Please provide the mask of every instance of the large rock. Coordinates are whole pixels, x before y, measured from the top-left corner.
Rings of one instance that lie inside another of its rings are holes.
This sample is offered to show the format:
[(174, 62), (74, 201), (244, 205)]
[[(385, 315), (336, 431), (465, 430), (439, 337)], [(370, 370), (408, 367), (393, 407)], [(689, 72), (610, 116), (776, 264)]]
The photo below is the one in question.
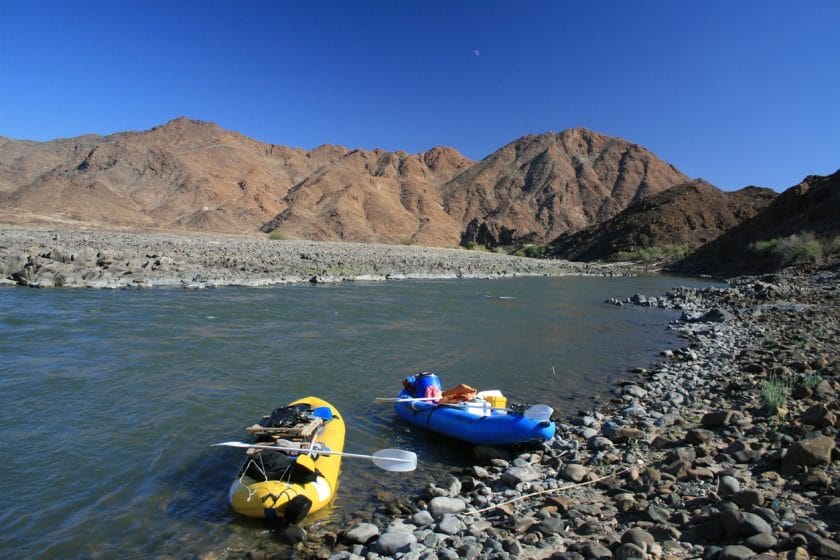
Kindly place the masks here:
[(429, 510), (434, 518), (437, 519), (441, 518), (444, 514), (457, 514), (463, 512), (467, 506), (463, 499), (440, 496), (432, 499), (429, 503)]
[(760, 533), (770, 533), (772, 530), (771, 526), (762, 518), (756, 514), (748, 512), (736, 511), (724, 511), (719, 514), (718, 518), (723, 528), (724, 533), (727, 537), (732, 538), (748, 537)]
[(582, 482), (589, 472), (589, 469), (579, 464), (565, 464), (560, 470), (559, 474), (563, 479), (577, 483)]
[(717, 560), (747, 560), (755, 555), (755, 551), (743, 545), (729, 545), (722, 549), (717, 557)]
[(831, 463), (831, 453), (835, 446), (835, 442), (833, 438), (825, 436), (820, 436), (815, 438), (797, 441), (789, 447), (782, 460), (782, 472), (786, 474), (792, 474), (798, 471), (800, 467), (809, 467)]
[(399, 552), (408, 552), (417, 542), (417, 538), (412, 532), (400, 530), (384, 532), (376, 541), (375, 548), (381, 553), (388, 556), (392, 556)]
[(438, 524), (438, 531), (448, 535), (455, 535), (465, 530), (466, 526), (458, 517), (450, 513), (448, 513), (443, 515)]
[(506, 484), (513, 487), (520, 483), (533, 481), (540, 479), (540, 475), (533, 467), (523, 467), (515, 466), (508, 469), (504, 474), (502, 478)]
[(352, 543), (365, 544), (374, 538), (379, 535), (379, 530), (376, 525), (369, 523), (360, 523), (346, 532), (344, 536), (345, 541)]
[(836, 426), (837, 422), (837, 416), (824, 404), (817, 404), (810, 407), (802, 413), (801, 420), (806, 423), (814, 426), (820, 428)]

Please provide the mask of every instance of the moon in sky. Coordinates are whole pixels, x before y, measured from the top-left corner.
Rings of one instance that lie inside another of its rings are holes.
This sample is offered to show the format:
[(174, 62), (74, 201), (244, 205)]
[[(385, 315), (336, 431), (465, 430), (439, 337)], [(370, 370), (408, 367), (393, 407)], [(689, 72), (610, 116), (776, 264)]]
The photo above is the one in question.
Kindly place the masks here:
[(478, 57), (479, 55), (480, 57), (480, 51), (476, 49), (477, 50), (473, 50), (474, 55)]

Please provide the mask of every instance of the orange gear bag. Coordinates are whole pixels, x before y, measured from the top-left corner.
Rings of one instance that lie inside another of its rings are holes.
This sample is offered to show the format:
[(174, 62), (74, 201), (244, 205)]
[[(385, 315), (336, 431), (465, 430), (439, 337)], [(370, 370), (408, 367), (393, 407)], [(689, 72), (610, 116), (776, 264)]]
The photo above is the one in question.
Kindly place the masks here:
[(445, 403), (449, 403), (466, 402), (471, 400), (477, 396), (477, 389), (465, 384), (459, 384), (458, 386), (443, 391), (440, 402)]

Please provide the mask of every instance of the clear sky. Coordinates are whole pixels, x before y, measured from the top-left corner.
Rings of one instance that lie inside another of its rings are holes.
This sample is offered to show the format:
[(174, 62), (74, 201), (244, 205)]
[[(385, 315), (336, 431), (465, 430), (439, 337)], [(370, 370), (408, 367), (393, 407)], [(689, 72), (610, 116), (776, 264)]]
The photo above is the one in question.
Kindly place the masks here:
[(328, 143), (372, 149), (424, 151), (436, 145), (448, 145), (477, 160), (525, 134), (584, 127), (642, 145), (692, 177), (701, 177), (728, 191), (752, 184), (783, 190), (810, 174), (828, 174), (840, 168), (840, 0), (484, 1), (404, 1), (134, 0), (72, 1), (0, 0), (0, 135), (17, 139), (39, 140), (151, 128), (178, 116), (207, 120), (264, 142), (309, 148)]

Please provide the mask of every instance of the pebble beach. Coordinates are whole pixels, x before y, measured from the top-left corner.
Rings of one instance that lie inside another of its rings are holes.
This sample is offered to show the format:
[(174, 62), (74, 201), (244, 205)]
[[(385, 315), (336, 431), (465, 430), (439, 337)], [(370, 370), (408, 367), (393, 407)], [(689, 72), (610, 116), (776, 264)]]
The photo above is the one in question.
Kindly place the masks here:
[[(606, 558), (700, 558), (713, 560), (840, 558), (840, 491), (837, 434), (840, 321), (837, 265), (820, 270), (738, 278), (725, 288), (675, 288), (665, 294), (634, 294), (609, 300), (614, 305), (639, 305), (683, 311), (680, 319), (670, 325), (685, 342), (681, 347), (662, 349), (660, 361), (651, 367), (630, 367), (625, 378), (616, 381), (613, 398), (598, 407), (558, 420), (558, 435), (538, 449), (514, 450), (475, 448), (475, 465), (429, 485), (414, 496), (381, 495), (377, 511), (360, 512), (342, 528), (288, 528), (278, 537), (293, 549), (244, 551), (242, 558), (402, 559), (515, 558), (587, 559)], [(771, 399), (768, 389), (780, 387), (781, 399)]]

